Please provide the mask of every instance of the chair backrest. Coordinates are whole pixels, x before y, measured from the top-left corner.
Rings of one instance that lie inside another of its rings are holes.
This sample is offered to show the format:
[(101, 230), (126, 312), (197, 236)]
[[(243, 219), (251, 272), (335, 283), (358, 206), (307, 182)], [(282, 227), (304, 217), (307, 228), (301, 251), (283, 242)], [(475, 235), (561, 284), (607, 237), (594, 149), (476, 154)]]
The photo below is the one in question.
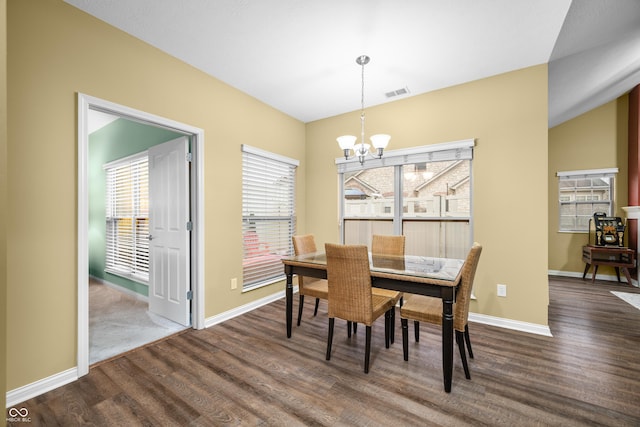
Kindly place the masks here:
[[(292, 239), (294, 250), (295, 255), (302, 255), (310, 253), (313, 253), (317, 251), (314, 236), (313, 234), (307, 234), (305, 235), (294, 235)], [(303, 276), (298, 276), (298, 284), (300, 288), (304, 288), (304, 281)], [(318, 280), (314, 278), (307, 278), (309, 284)], [(305, 292), (302, 289), (301, 292)]]
[(396, 255), (403, 256), (405, 252), (405, 235), (372, 235), (372, 248), (371, 250), (372, 254), (381, 255)]
[(305, 235), (294, 235), (292, 238), (294, 249), (295, 255), (303, 255), (308, 253), (312, 253), (317, 251), (313, 233)]
[(461, 283), (456, 298), (454, 317), (454, 329), (464, 332), (468, 319), (470, 297), (474, 279), (482, 248), (481, 244), (474, 243), (468, 254), (461, 271)]
[(336, 317), (370, 326), (373, 320), (372, 295), (368, 248), (364, 245), (341, 245), (326, 243), (325, 247), (327, 262), (328, 296), (328, 318)]

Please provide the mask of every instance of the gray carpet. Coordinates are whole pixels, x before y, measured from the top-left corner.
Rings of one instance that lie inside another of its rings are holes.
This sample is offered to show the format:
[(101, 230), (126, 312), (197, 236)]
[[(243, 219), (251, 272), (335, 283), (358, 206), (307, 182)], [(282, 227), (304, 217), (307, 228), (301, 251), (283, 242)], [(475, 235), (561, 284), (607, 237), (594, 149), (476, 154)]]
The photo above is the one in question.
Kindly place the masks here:
[(90, 339), (89, 362), (91, 364), (104, 360), (168, 336), (185, 329), (185, 327), (148, 311), (148, 303), (131, 296), (105, 285), (91, 281), (89, 287), (89, 335)]

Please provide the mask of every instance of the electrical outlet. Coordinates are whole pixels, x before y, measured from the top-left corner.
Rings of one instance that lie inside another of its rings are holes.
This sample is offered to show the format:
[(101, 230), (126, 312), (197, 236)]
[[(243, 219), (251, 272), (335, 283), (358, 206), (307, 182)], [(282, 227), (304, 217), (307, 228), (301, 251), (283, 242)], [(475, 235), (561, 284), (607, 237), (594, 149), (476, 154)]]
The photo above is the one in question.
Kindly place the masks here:
[(503, 284), (498, 284), (497, 287), (497, 296), (502, 297), (506, 297), (507, 295), (507, 286)]
[(231, 289), (233, 290), (237, 289), (237, 278), (232, 278), (231, 281)]

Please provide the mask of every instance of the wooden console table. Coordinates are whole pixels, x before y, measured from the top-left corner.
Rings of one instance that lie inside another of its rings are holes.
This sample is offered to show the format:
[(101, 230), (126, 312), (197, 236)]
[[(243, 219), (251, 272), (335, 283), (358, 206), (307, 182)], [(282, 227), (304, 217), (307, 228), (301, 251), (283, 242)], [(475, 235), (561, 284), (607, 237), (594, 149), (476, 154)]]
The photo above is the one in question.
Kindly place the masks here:
[(583, 253), (582, 258), (586, 265), (583, 275), (584, 280), (589, 269), (593, 264), (594, 268), (592, 276), (592, 282), (594, 282), (597, 274), (598, 266), (603, 265), (614, 267), (616, 271), (618, 282), (620, 282), (620, 268), (623, 272), (629, 285), (633, 285), (628, 269), (636, 267), (635, 251), (631, 249), (622, 247), (615, 247), (587, 245), (583, 247)]

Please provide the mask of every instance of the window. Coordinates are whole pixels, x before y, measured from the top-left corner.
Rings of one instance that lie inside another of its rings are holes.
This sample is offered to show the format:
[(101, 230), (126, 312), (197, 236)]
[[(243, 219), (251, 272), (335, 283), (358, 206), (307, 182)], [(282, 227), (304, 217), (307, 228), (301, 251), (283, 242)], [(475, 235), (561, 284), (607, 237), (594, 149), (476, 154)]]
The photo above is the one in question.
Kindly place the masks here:
[(292, 241), (296, 225), (295, 206), (295, 175), (298, 161), (254, 148), (243, 144), (243, 213), (243, 290), (248, 290), (284, 279), (284, 270), (281, 258), (293, 254)]
[(106, 247), (105, 272), (147, 283), (149, 272), (149, 253), (148, 164), (148, 156), (146, 152), (126, 158), (105, 165), (106, 179)]
[(464, 259), (471, 245), (471, 173), (473, 140), (469, 140), (387, 152), (382, 159), (365, 160), (364, 165), (340, 159), (336, 161), (341, 178), (343, 194), (341, 208), (341, 217), (343, 240), (346, 244), (370, 244), (372, 234), (402, 234), (406, 236), (406, 254)]
[(576, 232), (588, 232), (590, 220), (595, 212), (603, 212), (610, 216), (613, 212), (614, 176), (618, 171), (617, 167), (612, 169), (588, 170), (558, 172), (559, 182), (559, 231)]

